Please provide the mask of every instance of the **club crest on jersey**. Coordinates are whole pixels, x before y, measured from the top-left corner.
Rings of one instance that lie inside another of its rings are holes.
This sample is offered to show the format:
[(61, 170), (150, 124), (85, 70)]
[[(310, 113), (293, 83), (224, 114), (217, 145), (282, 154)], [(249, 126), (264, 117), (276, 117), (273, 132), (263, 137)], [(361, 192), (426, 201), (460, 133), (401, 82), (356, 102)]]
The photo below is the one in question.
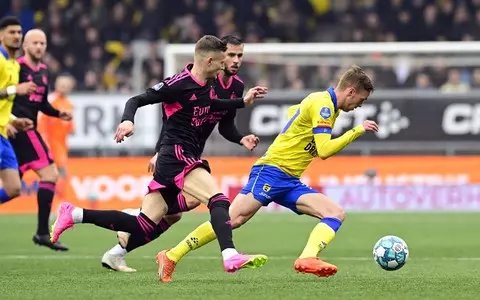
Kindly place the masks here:
[(152, 87), (153, 90), (158, 91), (165, 85), (163, 84), (165, 83), (161, 82), (156, 84)]
[(268, 184), (264, 184), (263, 189), (264, 192), (269, 192), (271, 190), (271, 186)]
[(324, 107), (320, 110), (320, 114), (324, 119), (328, 119), (331, 115), (331, 111), (330, 108), (326, 107)]

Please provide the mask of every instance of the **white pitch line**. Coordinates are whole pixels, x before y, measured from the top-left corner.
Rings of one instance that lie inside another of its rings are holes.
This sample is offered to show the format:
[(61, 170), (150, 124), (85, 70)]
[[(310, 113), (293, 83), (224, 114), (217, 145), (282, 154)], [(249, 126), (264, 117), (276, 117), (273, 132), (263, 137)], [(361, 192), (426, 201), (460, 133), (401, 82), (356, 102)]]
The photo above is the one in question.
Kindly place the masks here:
[[(65, 255), (59, 254), (57, 255), (6, 255), (0, 256), (0, 260), (12, 260), (31, 259), (54, 260), (101, 260), (101, 255), (97, 256), (89, 255)], [(409, 258), (409, 260), (422, 261), (432, 261), (436, 260), (451, 261), (480, 261), (480, 257), (421, 257), (419, 258)], [(333, 261), (337, 260), (346, 261), (369, 261), (374, 259), (370, 257), (325, 257), (325, 259)], [(188, 256), (184, 259), (197, 260), (221, 260), (221, 255), (217, 256)], [(272, 260), (295, 260), (297, 257), (289, 256), (270, 256), (269, 259)], [(154, 260), (154, 255), (150, 256), (132, 256), (129, 258), (136, 259), (147, 259)]]

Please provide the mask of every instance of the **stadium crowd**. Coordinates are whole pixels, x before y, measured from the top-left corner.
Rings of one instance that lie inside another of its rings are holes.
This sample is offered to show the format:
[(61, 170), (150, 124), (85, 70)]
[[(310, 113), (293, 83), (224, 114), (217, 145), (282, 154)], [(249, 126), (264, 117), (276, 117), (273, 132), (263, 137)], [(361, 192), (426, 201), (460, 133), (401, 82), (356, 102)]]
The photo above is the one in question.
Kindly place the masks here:
[[(192, 43), (204, 34), (224, 35), (228, 33), (238, 33), (247, 42), (343, 42), (473, 40), (480, 40), (480, 0), (245, 0), (239, 1), (177, 0), (173, 6), (167, 1), (149, 0), (12, 0), (0, 2), (0, 15), (16, 15), (20, 17), (26, 30), (37, 26), (47, 31), (49, 42), (49, 54), (46, 61), (54, 77), (61, 72), (71, 73), (77, 80), (77, 89), (88, 91), (129, 92), (132, 88), (132, 68), (134, 54), (131, 47), (132, 40), (148, 40), (151, 45), (150, 56), (143, 62), (145, 86), (163, 77), (163, 61), (155, 46), (164, 43)], [(480, 86), (480, 68), (471, 67), (451, 68), (438, 59), (439, 63), (424, 67), (414, 64), (405, 71), (405, 66), (399, 66), (392, 63), (378, 63), (366, 69), (375, 78), (377, 87), (397, 88), (440, 89), (444, 91), (463, 91)], [(274, 88), (300, 89), (305, 88), (322, 88), (332, 82), (338, 72), (337, 67), (316, 63), (312, 65), (290, 63), (264, 66), (251, 65), (240, 73), (248, 84), (262, 82)]]

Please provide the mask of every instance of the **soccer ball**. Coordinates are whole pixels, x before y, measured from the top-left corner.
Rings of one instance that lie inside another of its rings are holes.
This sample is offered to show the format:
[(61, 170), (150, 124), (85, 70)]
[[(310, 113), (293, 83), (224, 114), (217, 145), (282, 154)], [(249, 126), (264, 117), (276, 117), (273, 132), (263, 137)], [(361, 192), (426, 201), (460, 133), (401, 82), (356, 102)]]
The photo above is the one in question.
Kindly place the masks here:
[(408, 259), (409, 253), (408, 247), (404, 240), (396, 236), (388, 235), (390, 236), (385, 236), (378, 240), (373, 249), (373, 254), (375, 262), (383, 269), (388, 271), (392, 271), (397, 270), (403, 267)]

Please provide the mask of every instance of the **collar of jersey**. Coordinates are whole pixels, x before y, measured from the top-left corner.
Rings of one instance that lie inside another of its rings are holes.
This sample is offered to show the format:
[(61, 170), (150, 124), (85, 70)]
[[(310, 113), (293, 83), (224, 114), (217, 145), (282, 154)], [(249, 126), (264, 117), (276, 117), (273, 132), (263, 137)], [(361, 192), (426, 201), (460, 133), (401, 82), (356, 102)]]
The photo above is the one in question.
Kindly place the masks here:
[(333, 87), (329, 87), (327, 90), (328, 93), (330, 94), (332, 102), (334, 106), (335, 112), (337, 109), (337, 97), (336, 95)]
[(4, 55), (3, 56), (7, 59), (9, 59), (9, 55), (7, 51), (7, 50), (0, 46), (0, 53)]

